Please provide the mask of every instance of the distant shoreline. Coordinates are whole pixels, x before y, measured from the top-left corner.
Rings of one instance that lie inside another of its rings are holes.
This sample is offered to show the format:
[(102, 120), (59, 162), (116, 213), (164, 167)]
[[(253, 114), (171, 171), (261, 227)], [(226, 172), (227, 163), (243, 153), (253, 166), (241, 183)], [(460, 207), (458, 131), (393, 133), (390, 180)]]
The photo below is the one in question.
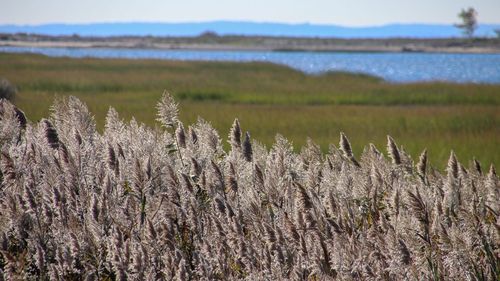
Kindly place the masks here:
[(470, 53), (474, 54), (487, 53), (500, 53), (500, 39), (480, 38), (471, 40), (460, 38), (438, 39), (413, 39), (407, 38), (373, 39), (302, 38), (290, 37), (240, 36), (220, 36), (208, 33), (195, 37), (149, 37), (134, 36), (126, 37), (91, 37), (69, 36), (51, 36), (27, 34), (0, 34), (0, 46), (51, 48), (112, 48), (135, 49), (184, 50), (231, 51), (286, 51), (293, 52), (298, 51), (321, 52), (390, 52), (394, 53), (401, 52), (444, 53)]
[(149, 45), (119, 42), (104, 42), (100, 43), (92, 42), (40, 42), (18, 41), (0, 41), (0, 46), (17, 47), (52, 48), (100, 48), (133, 49), (147, 49), (170, 50), (227, 51), (275, 51), (298, 52), (366, 52), (401, 53), (411, 52), (428, 53), (445, 53), (482, 54), (480, 53), (491, 54), (500, 53), (500, 47), (443, 47), (421, 46), (415, 47), (401, 46), (330, 46), (326, 47), (318, 46), (275, 48), (267, 46), (252, 45), (244, 46), (240, 46), (216, 44), (147, 44)]

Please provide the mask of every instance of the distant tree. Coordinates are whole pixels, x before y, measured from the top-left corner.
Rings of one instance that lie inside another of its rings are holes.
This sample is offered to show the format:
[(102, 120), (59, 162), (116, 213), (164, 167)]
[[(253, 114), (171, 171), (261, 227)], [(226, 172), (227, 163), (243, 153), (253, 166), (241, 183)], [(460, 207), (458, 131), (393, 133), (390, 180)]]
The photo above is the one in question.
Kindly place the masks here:
[(462, 9), (462, 10), (458, 15), (462, 22), (458, 24), (454, 25), (457, 27), (463, 30), (463, 34), (468, 37), (472, 39), (474, 32), (477, 27), (477, 17), (478, 13), (477, 12), (474, 8), (470, 7), (467, 9)]
[(493, 31), (496, 33), (498, 39), (499, 38), (500, 40), (500, 29), (497, 29)]
[(218, 36), (219, 35), (215, 32), (210, 30), (208, 30), (204, 32), (199, 35), (199, 37), (210, 38), (217, 38)]

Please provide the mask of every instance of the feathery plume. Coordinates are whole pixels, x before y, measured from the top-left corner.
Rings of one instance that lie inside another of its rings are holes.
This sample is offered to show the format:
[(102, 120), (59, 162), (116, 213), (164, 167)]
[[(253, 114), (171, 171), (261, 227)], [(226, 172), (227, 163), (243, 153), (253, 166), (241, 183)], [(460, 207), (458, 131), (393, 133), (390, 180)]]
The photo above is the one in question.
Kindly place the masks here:
[(195, 158), (191, 157), (191, 169), (193, 176), (197, 176), (198, 177), (200, 176), (202, 172), (202, 168), (201, 166)]
[(234, 166), (234, 165), (231, 161), (229, 164), (229, 171), (227, 175), (226, 182), (227, 180), (227, 185), (229, 189), (233, 195), (236, 195), (238, 190), (238, 183), (236, 177), (236, 172)]
[(299, 242), (300, 238), (299, 234), (296, 229), (295, 225), (293, 223), (290, 219), (287, 213), (285, 211), (284, 215), (285, 231), (285, 232), (288, 237), (296, 242)]
[(189, 131), (190, 139), (192, 144), (195, 145), (198, 143), (198, 137), (196, 131), (193, 127), (189, 126)]
[(492, 211), (493, 209), (496, 213), (500, 211), (500, 205), (498, 204), (500, 199), (500, 184), (498, 183), (498, 179), (496, 173), (495, 166), (491, 165), (487, 176), (485, 186), (488, 192), (487, 197), (488, 204), (491, 205)]
[(250, 135), (248, 131), (247, 131), (245, 135), (245, 138), (243, 144), (243, 155), (245, 159), (247, 162), (251, 162), (252, 160), (253, 154), (252, 147), (250, 139)]
[(163, 95), (160, 101), (157, 106), (158, 112), (158, 121), (162, 123), (165, 127), (169, 128), (174, 127), (174, 125), (178, 123), (178, 105), (167, 91), (164, 91)]
[(122, 123), (119, 117), (118, 113), (113, 107), (109, 107), (106, 117), (105, 122), (105, 132), (110, 132), (118, 133), (121, 129)]
[(108, 146), (108, 165), (111, 171), (117, 171), (118, 165), (118, 160), (116, 157), (116, 156), (115, 152), (113, 148), (109, 143)]
[(16, 169), (14, 163), (14, 162), (7, 151), (2, 151), (1, 156), (2, 154), (1, 161), (1, 166), (0, 175), (2, 175), (3, 173), (4, 180), (7, 181), (15, 180), (17, 176), (16, 175)]
[(377, 158), (382, 156), (382, 154), (376, 147), (373, 143), (370, 143), (369, 146), (370, 150)]
[(254, 167), (253, 180), (254, 186), (255, 186), (257, 190), (263, 190), (264, 186), (264, 175), (261, 169), (258, 164), (255, 164)]
[(45, 135), (48, 143), (51, 148), (55, 149), (59, 148), (59, 140), (57, 132), (50, 121), (46, 119), (43, 119), (42, 122), (44, 123), (45, 127)]
[(309, 195), (308, 195), (306, 190), (300, 184), (296, 183), (295, 184), (298, 194), (298, 198), (299, 206), (304, 210), (308, 210), (312, 209), (313, 205)]
[(233, 151), (237, 151), (241, 149), (241, 136), (242, 134), (239, 121), (237, 120), (239, 119), (235, 119), (232, 126), (228, 137), (229, 141), (230, 144)]
[(19, 123), (21, 129), (26, 129), (27, 121), (26, 117), (23, 111), (14, 106), (13, 108), (15, 112), (15, 115)]
[(339, 144), (340, 148), (344, 155), (344, 156), (350, 160), (351, 160), (354, 165), (359, 167), (360, 166), (356, 159), (355, 159), (354, 155), (352, 151), (351, 145), (346, 135), (342, 132), (340, 134), (340, 140)]
[(417, 172), (420, 176), (424, 178), (426, 176), (427, 160), (427, 149), (424, 149), (419, 158), (419, 161), (417, 165)]
[(214, 177), (212, 178), (216, 181), (214, 183), (217, 188), (223, 190), (224, 185), (223, 176), (223, 175), (218, 165), (212, 160), (211, 159), (211, 164), (212, 170), (211, 168), (212, 173), (210, 174)]
[(184, 127), (182, 123), (180, 122), (178, 122), (178, 125), (176, 131), (177, 142), (181, 148), (186, 148), (186, 137)]
[(347, 158), (349, 158), (353, 157), (353, 153), (351, 147), (351, 145), (348, 139), (344, 133), (342, 131), (340, 134), (340, 139), (339, 146), (342, 151)]
[(429, 215), (426, 204), (424, 202), (418, 190), (418, 188), (416, 188), (416, 192), (414, 193), (408, 190), (409, 205), (414, 214), (420, 222), (424, 225), (428, 227), (430, 222), (429, 217)]
[(387, 150), (389, 155), (392, 160), (392, 163), (396, 165), (400, 165), (401, 163), (401, 158), (399, 150), (395, 142), (392, 137), (388, 136), (387, 137)]
[(451, 151), (447, 166), (447, 169), (448, 175), (453, 177), (454, 178), (458, 178), (458, 162), (455, 153), (452, 151)]
[(400, 256), (399, 258), (400, 258), (401, 263), (405, 265), (409, 265), (411, 262), (411, 254), (407, 246), (403, 240), (402, 239), (398, 239), (398, 248)]

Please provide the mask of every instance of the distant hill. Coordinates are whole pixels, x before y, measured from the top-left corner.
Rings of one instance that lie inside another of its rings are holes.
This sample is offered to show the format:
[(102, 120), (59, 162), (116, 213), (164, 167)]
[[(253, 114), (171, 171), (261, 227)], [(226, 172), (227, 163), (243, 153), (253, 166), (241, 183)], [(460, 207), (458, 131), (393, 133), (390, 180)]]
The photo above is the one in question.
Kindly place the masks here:
[[(207, 31), (214, 32), (220, 35), (251, 35), (274, 36), (307, 37), (367, 38), (382, 38), (401, 37), (424, 38), (439, 38), (458, 37), (462, 36), (461, 31), (452, 25), (430, 24), (393, 24), (381, 26), (365, 27), (346, 27), (334, 25), (300, 24), (267, 23), (228, 21), (214, 21), (212, 22), (188, 23), (105, 23), (83, 24), (55, 24), (33, 25), (0, 25), (0, 33), (32, 33), (48, 35), (68, 35), (77, 34), (81, 36), (120, 36), (124, 35), (143, 36), (196, 36)], [(484, 24), (479, 26), (475, 34), (482, 37), (490, 37), (495, 36), (494, 29), (500, 29), (500, 24)]]

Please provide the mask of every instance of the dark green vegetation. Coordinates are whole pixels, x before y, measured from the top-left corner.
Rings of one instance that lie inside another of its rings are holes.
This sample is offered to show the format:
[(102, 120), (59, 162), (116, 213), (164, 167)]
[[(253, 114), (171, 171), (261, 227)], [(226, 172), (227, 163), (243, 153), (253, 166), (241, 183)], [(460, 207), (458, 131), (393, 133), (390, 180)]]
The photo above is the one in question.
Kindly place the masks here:
[(181, 106), (181, 118), (186, 125), (192, 123), (200, 116), (209, 121), (221, 132), (227, 131), (234, 119), (238, 116), (244, 129), (250, 131), (252, 137), (268, 145), (272, 143), (277, 132), (294, 142), (296, 148), (302, 146), (309, 136), (326, 151), (329, 143), (337, 143), (339, 131), (343, 131), (350, 137), (355, 153), (359, 155), (366, 144), (372, 142), (381, 148), (385, 145), (387, 133), (406, 146), (405, 148), (415, 159), (424, 148), (428, 148), (431, 164), (442, 169), (452, 148), (463, 163), (475, 157), (486, 166), (491, 162), (498, 166), (500, 162), (500, 85), (485, 85), (437, 83), (391, 84), (374, 77), (341, 73), (330, 73), (318, 76), (312, 76), (281, 66), (263, 63), (181, 62), (144, 60), (116, 60), (53, 58), (35, 55), (13, 54), (0, 54), (0, 77), (5, 77), (19, 88), (19, 92), (14, 103), (25, 111), (30, 118), (35, 121), (49, 114), (49, 108), (56, 96), (73, 95), (84, 101), (95, 115), (98, 125), (102, 128), (108, 108), (112, 105), (126, 120), (134, 116), (137, 120), (152, 125), (157, 114), (153, 109), (165, 88), (172, 93)]

